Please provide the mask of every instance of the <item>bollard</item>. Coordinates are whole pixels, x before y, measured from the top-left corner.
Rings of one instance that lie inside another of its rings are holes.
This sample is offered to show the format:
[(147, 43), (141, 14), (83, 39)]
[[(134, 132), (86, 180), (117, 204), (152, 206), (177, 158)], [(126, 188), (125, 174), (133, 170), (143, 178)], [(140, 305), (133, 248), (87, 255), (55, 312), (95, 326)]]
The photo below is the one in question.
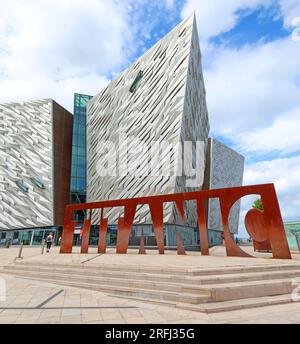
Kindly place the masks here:
[(45, 239), (43, 239), (43, 243), (41, 252), (42, 256), (44, 253), (45, 243)]
[(22, 259), (22, 255), (23, 245), (23, 241), (22, 243), (19, 250), (19, 254), (17, 258)]
[(295, 235), (297, 244), (299, 252), (300, 254), (300, 234), (298, 233), (296, 234)]

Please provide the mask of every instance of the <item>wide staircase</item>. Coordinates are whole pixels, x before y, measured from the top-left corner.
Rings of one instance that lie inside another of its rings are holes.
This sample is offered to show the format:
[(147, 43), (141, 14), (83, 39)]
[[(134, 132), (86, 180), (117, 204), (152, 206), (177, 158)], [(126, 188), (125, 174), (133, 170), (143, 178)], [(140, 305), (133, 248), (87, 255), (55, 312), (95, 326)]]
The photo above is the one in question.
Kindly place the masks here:
[(12, 264), (3, 267), (0, 272), (12, 274), (20, 277), (58, 284), (64, 286), (71, 286), (104, 292), (115, 297), (123, 297), (131, 299), (157, 303), (201, 312), (218, 312), (293, 302), (292, 297), (292, 292), (296, 286), (292, 283), (294, 278), (300, 277), (300, 264), (279, 263), (268, 265), (239, 266), (203, 269), (178, 267), (164, 267), (124, 265), (100, 265), (73, 263), (61, 265), (48, 262), (17, 261)]

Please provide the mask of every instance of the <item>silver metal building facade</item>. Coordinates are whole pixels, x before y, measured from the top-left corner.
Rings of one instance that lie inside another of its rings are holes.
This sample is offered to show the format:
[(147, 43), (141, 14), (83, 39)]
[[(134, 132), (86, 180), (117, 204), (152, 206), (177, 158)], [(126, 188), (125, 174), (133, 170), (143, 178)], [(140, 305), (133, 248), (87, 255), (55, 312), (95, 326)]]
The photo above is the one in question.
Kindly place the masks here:
[[(7, 239), (6, 234), (16, 240), (16, 242), (25, 241), (29, 243), (33, 242), (33, 229), (55, 226), (61, 226), (63, 222), (65, 205), (70, 202), (69, 192), (70, 188), (71, 155), (72, 143), (72, 127), (73, 115), (51, 99), (33, 101), (4, 103), (0, 104), (0, 224), (1, 240)], [(18, 230), (24, 230), (28, 228), (28, 238), (20, 240)], [(11, 232), (16, 229), (16, 233)], [(2, 231), (11, 231), (6, 233)]]
[[(197, 166), (198, 153), (194, 147), (188, 161), (183, 160), (183, 164), (187, 163), (201, 171), (196, 185), (189, 185), (190, 176), (182, 166), (182, 148), (185, 142), (202, 143), (204, 151), (208, 149), (209, 123), (204, 82), (203, 78), (196, 20), (194, 14), (178, 25), (98, 94), (89, 101), (87, 109), (87, 144), (88, 170), (87, 201), (128, 198), (151, 195), (172, 193), (202, 189), (207, 165), (205, 153)], [(184, 242), (191, 245), (195, 244), (197, 221), (195, 202), (185, 202), (185, 223), (182, 223), (175, 205), (167, 203), (164, 208), (164, 221), (166, 225), (166, 241), (172, 244), (175, 239), (176, 228), (180, 228)], [(153, 175), (149, 172), (149, 158), (141, 146), (145, 145), (149, 148), (156, 142), (168, 141), (173, 148), (169, 153), (158, 157), (158, 165), (163, 170), (167, 161), (174, 173)], [(148, 207), (142, 207), (136, 211), (135, 223), (139, 225), (135, 230), (137, 236), (143, 231), (150, 235), (151, 229), (151, 219)], [(110, 209), (104, 215), (109, 218), (109, 224), (116, 224), (124, 209)], [(133, 171), (124, 173), (122, 162), (126, 161), (130, 154), (130, 164), (134, 165)], [(238, 170), (235, 183), (241, 186), (242, 170)], [(107, 159), (108, 155), (119, 157), (110, 163)], [(217, 187), (227, 187), (226, 178), (223, 178), (223, 185)], [(211, 164), (211, 173), (217, 165)], [(206, 182), (212, 187), (214, 183)], [(208, 177), (214, 177), (213, 173)]]

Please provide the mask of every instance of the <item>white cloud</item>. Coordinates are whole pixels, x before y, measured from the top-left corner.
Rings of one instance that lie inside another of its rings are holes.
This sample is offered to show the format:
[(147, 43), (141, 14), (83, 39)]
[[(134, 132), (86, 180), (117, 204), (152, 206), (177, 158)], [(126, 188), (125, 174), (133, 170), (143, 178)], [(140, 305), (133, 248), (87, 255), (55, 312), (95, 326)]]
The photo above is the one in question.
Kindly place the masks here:
[(238, 144), (242, 151), (269, 152), (275, 150), (280, 151), (284, 154), (300, 150), (300, 137), (299, 133), (300, 125), (300, 107), (285, 116), (285, 115), (276, 118), (272, 125), (266, 127), (255, 131), (243, 133), (239, 137), (239, 144)]
[(300, 4), (299, 0), (279, 0), (279, 2), (282, 14), (283, 14), (285, 25), (288, 29), (289, 28), (293, 26), (293, 21), (295, 17), (299, 17), (300, 15)]
[(244, 178), (244, 184), (248, 185), (265, 183), (274, 182), (280, 205), (283, 218), (286, 220), (299, 220), (300, 216), (300, 196), (299, 198), (300, 190), (300, 156), (282, 159), (275, 159), (271, 161), (267, 161), (254, 163), (246, 167)]
[[(266, 161), (254, 163), (246, 166), (244, 177), (244, 185), (250, 185), (270, 183), (274, 183), (279, 203), (283, 221), (292, 221), (300, 219), (300, 170), (300, 155), (295, 157), (280, 159), (275, 159), (271, 161)], [(253, 201), (257, 198), (257, 196), (251, 197), (242, 198), (240, 221), (239, 232), (239, 236), (244, 237), (248, 237), (244, 224), (244, 219), (247, 211), (251, 209)]]
[(81, 77), (68, 77), (61, 80), (55, 80), (46, 75), (38, 75), (37, 77), (33, 76), (30, 81), (19, 78), (14, 78), (3, 81), (0, 82), (0, 87), (1, 101), (17, 101), (52, 98), (73, 113), (73, 98), (75, 92), (84, 94), (93, 95), (106, 86), (110, 82), (106, 77), (93, 74), (89, 74)]
[(300, 55), (300, 44), (295, 43), (289, 37), (269, 43), (252, 46), (247, 46), (237, 49), (216, 48), (216, 53), (210, 65), (204, 71), (204, 76), (206, 81), (207, 97), (211, 123), (214, 132), (230, 136), (237, 141), (240, 140), (240, 134), (246, 135), (254, 130), (259, 130), (272, 124), (277, 117), (296, 111), (300, 106), (300, 59), (296, 58)]
[(121, 68), (128, 63), (127, 48), (131, 42), (132, 36), (128, 21), (126, 8), (120, 1), (104, 0), (100, 1), (94, 0), (85, 1), (81, 0), (47, 0), (43, 1), (31, 0), (24, 1), (20, 0), (0, 1), (0, 97), (0, 101), (9, 101), (13, 98), (21, 100), (25, 98), (46, 98), (53, 97), (61, 99), (63, 104), (71, 104), (73, 93), (79, 89), (84, 93), (90, 92), (95, 95), (107, 81), (105, 74)]
[(167, 9), (171, 10), (172, 9), (174, 8), (174, 0), (165, 0), (166, 5)]
[(239, 18), (237, 11), (242, 10), (253, 10), (261, 6), (267, 7), (275, 1), (273, 0), (199, 0), (188, 0), (185, 5), (182, 11), (182, 17), (186, 17), (195, 10), (196, 14), (200, 38), (205, 39), (215, 36), (233, 29)]
[(195, 11), (197, 16), (200, 39), (201, 38), (205, 40), (218, 35), (222, 33), (227, 32), (234, 28), (240, 18), (239, 15), (239, 11), (244, 10), (254, 11), (260, 7), (268, 8), (273, 5), (279, 5), (279, 15), (283, 16), (285, 27), (291, 30), (293, 25), (292, 23), (294, 18), (300, 16), (300, 4), (299, 0), (212, 0), (208, 1), (206, 0), (187, 0), (181, 14), (183, 18), (188, 16), (191, 12)]

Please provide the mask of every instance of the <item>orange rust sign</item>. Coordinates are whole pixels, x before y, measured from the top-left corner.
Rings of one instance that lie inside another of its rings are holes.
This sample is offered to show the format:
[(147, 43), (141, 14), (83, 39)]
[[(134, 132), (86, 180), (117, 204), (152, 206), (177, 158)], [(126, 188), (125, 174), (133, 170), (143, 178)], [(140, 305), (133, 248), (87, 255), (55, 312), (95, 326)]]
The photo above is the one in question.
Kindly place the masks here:
[[(271, 249), (274, 258), (291, 259), (291, 256), (286, 237), (275, 189), (273, 184), (258, 185), (209, 190), (143, 197), (137, 198), (101, 201), (91, 203), (68, 205), (66, 207), (60, 253), (71, 253), (76, 222), (72, 220), (72, 212), (79, 210), (89, 211), (89, 216), (84, 222), (82, 229), (82, 236), (81, 253), (87, 253), (92, 219), (92, 210), (101, 208), (101, 217), (99, 221), (99, 234), (98, 253), (106, 253), (106, 236), (109, 219), (103, 217), (103, 208), (124, 207), (124, 216), (118, 219), (118, 224), (116, 252), (122, 254), (127, 253), (131, 228), (133, 224), (136, 209), (138, 205), (149, 205), (155, 235), (159, 253), (164, 255), (164, 239), (163, 206), (164, 202), (174, 202), (184, 222), (184, 202), (194, 200), (197, 205), (197, 209), (201, 255), (209, 255), (209, 251), (205, 205), (210, 198), (218, 198), (220, 202), (221, 216), (227, 256), (252, 257), (236, 244), (231, 235), (229, 227), (229, 212), (236, 201), (245, 196), (253, 194), (260, 195), (265, 210), (250, 209), (246, 215), (245, 224), (247, 231), (257, 245), (266, 245)], [(184, 254), (184, 248), (177, 232), (177, 238), (178, 254)], [(141, 244), (141, 252), (144, 252), (144, 242), (142, 237)]]

